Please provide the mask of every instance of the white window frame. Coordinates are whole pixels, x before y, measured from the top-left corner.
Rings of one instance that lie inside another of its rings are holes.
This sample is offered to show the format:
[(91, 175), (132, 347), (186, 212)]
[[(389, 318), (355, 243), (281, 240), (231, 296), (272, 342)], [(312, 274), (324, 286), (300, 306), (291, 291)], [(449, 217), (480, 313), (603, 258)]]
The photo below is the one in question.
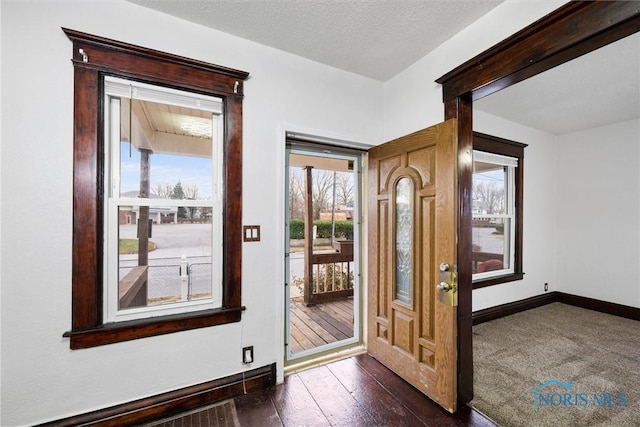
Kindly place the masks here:
[[(105, 160), (104, 241), (104, 255), (103, 322), (109, 323), (191, 312), (209, 309), (220, 308), (222, 304), (223, 232), (222, 204), (223, 136), (222, 100), (219, 98), (172, 89), (114, 77), (106, 76), (104, 96), (105, 102)], [(119, 271), (118, 235), (120, 206), (205, 207), (212, 208), (212, 294), (211, 298), (119, 310)], [(146, 199), (121, 197), (120, 192), (120, 98), (129, 98), (162, 103), (208, 111), (212, 113), (213, 128), (212, 149), (212, 194), (209, 200)]]
[(516, 182), (516, 169), (518, 166), (518, 158), (507, 156), (476, 150), (473, 151), (474, 173), (475, 174), (475, 161), (492, 164), (499, 166), (506, 167), (505, 180), (505, 214), (472, 214), (473, 219), (502, 219), (504, 224), (508, 223), (510, 227), (504, 227), (504, 233), (509, 235), (506, 241), (506, 247), (503, 256), (503, 265), (507, 264), (509, 268), (478, 273), (473, 273), (472, 278), (473, 282), (501, 276), (515, 274), (516, 231), (517, 227), (516, 196), (515, 186)]

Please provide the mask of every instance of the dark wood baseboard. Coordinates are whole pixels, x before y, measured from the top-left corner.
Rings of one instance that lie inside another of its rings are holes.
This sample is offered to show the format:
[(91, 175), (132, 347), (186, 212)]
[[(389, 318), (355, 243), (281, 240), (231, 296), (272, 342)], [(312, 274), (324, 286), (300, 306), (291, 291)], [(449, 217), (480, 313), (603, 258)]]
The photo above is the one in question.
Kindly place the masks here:
[(598, 300), (590, 298), (557, 292), (557, 301), (566, 304), (588, 309), (604, 313), (640, 321), (640, 308), (628, 306), (620, 304)]
[(42, 426), (115, 426), (134, 425), (168, 417), (225, 399), (240, 395), (244, 393), (270, 387), (276, 383), (276, 367), (275, 363), (264, 367), (238, 374), (146, 398), (79, 415), (43, 424)]
[(493, 320), (527, 310), (555, 302), (558, 302), (608, 314), (614, 315), (634, 320), (640, 320), (640, 308), (623, 305), (565, 293), (554, 291), (517, 301), (496, 306), (474, 312), (472, 317), (474, 325)]
[(547, 293), (521, 300), (504, 304), (473, 312), (472, 319), (473, 326), (474, 325), (493, 320), (520, 312), (552, 303), (557, 301), (557, 292), (547, 292)]

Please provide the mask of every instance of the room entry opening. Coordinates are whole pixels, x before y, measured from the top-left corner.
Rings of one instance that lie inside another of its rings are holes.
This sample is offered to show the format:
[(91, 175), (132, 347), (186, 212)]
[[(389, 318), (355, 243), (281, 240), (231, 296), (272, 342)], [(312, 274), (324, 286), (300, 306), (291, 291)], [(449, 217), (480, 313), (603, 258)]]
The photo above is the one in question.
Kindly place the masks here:
[(285, 243), (286, 309), (285, 362), (289, 365), (356, 346), (361, 343), (360, 230), (361, 221), (360, 196), (362, 151), (326, 146), (287, 139), (286, 190), (287, 194)]

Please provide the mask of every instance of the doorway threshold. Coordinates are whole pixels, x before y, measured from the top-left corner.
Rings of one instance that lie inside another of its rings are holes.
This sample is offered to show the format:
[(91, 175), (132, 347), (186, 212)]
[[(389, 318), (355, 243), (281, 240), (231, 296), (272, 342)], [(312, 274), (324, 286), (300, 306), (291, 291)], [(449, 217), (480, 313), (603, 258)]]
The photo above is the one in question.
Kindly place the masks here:
[(284, 367), (284, 376), (286, 376), (311, 368), (324, 365), (336, 361), (349, 358), (357, 355), (366, 353), (366, 348), (363, 344), (358, 344), (348, 348), (311, 358), (302, 360), (298, 362), (290, 364)]

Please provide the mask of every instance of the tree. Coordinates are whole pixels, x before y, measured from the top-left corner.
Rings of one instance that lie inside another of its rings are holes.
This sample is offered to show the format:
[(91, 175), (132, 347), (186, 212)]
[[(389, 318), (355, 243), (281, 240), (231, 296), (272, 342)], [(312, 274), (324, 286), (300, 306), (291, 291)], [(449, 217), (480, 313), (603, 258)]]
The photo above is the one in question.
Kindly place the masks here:
[(354, 201), (354, 194), (353, 173), (347, 173), (341, 172), (336, 174), (336, 191), (337, 201), (339, 205), (349, 207), (353, 207)]
[(174, 186), (170, 183), (164, 182), (158, 182), (153, 185), (152, 189), (152, 193), (155, 194), (158, 198), (167, 199), (172, 198)]
[(473, 199), (481, 203), (487, 214), (504, 213), (504, 187), (497, 187), (495, 183), (487, 183), (482, 181), (475, 184)]
[(196, 183), (192, 183), (185, 186), (183, 188), (184, 198), (192, 200), (196, 200), (200, 198), (199, 189), (198, 185)]
[[(171, 196), (172, 199), (185, 199), (184, 191), (180, 180), (179, 179), (174, 187)], [(190, 216), (190, 210), (184, 207), (178, 207), (178, 218), (186, 218)]]
[(171, 196), (172, 199), (185, 199), (185, 196), (183, 188), (180, 179), (173, 188)]
[(312, 175), (313, 184), (312, 188), (313, 196), (313, 219), (320, 219), (320, 212), (330, 206), (330, 198), (333, 185), (333, 171), (319, 170), (314, 169)]
[(289, 181), (289, 210), (291, 219), (304, 219), (304, 185), (302, 177), (300, 173), (300, 168), (290, 168)]

